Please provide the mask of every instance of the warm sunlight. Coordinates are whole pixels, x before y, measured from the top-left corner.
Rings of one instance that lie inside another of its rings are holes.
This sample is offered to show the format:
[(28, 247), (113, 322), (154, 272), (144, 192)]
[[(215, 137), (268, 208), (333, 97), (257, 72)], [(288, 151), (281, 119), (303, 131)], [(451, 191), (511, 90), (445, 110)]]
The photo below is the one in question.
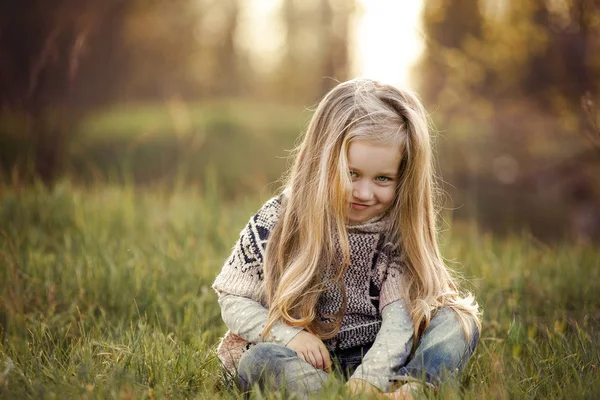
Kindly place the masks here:
[(422, 1), (410, 0), (399, 1), (395, 0), (360, 0), (358, 4), (359, 8), (355, 25), (354, 43), (356, 47), (354, 53), (354, 68), (355, 74), (414, 89), (409, 75), (410, 69), (418, 59), (423, 50), (422, 37), (420, 26), (420, 14), (423, 5)]
[[(422, 0), (359, 0), (356, 5), (357, 9), (352, 28), (352, 67), (353, 75), (369, 77), (390, 83), (414, 89), (409, 75), (410, 69), (417, 60), (423, 49), (420, 25), (420, 15), (422, 7)], [(268, 71), (275, 66), (284, 52), (284, 29), (279, 16), (282, 0), (253, 0), (245, 3), (239, 20), (238, 35), (238, 43), (248, 51), (248, 55), (254, 67), (260, 70)]]

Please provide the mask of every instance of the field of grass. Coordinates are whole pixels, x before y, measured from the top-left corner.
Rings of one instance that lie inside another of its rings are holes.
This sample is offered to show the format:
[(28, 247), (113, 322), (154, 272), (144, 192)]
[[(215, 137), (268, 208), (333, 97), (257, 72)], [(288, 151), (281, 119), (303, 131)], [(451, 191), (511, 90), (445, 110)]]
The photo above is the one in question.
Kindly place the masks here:
[[(311, 113), (301, 108), (247, 100), (226, 100), (192, 103), (177, 101), (142, 103), (119, 103), (99, 109), (89, 110), (68, 125), (60, 116), (50, 113), (44, 121), (46, 129), (52, 132), (57, 124), (64, 130), (67, 138), (65, 148), (52, 149), (62, 154), (60, 176), (68, 176), (70, 180), (82, 183), (104, 181), (141, 184), (169, 183), (175, 178), (189, 182), (203, 181), (206, 169), (212, 169), (223, 193), (231, 197), (246, 192), (253, 192), (280, 177), (286, 166), (288, 153), (294, 146), (295, 141), (307, 122)], [(32, 170), (36, 144), (35, 138), (28, 129), (28, 120), (23, 115), (13, 115), (0, 109), (0, 174), (10, 175), (14, 171), (25, 173)]]
[[(187, 188), (135, 188), (131, 186), (92, 185), (84, 189), (63, 182), (50, 191), (40, 186), (20, 187), (0, 186), (0, 324), (3, 332), (0, 347), (0, 398), (141, 398), (238, 398), (240, 393), (221, 384), (219, 364), (214, 354), (215, 344), (225, 329), (211, 284), (244, 224), (268, 194), (232, 203), (224, 202), (215, 185), (207, 185), (204, 192)], [(474, 291), (484, 311), (482, 338), (475, 354), (462, 375), (460, 387), (444, 387), (434, 398), (598, 398), (600, 394), (600, 250), (597, 246), (565, 244), (550, 247), (524, 234), (501, 239), (456, 223), (443, 236), (444, 253), (451, 265), (465, 277), (467, 286)], [(342, 387), (338, 385), (327, 391), (327, 398), (336, 398)], [(254, 393), (254, 398), (279, 397), (275, 394)]]

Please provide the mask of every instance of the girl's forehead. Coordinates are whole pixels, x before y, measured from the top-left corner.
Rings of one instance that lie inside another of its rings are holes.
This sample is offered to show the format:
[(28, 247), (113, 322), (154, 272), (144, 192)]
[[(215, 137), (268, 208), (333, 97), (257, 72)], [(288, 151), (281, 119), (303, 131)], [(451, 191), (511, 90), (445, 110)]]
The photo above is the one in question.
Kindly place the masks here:
[(398, 146), (402, 147), (407, 139), (407, 133), (404, 125), (398, 124), (382, 124), (360, 123), (355, 126), (351, 127), (347, 137), (350, 142), (359, 141), (367, 141), (377, 145)]
[(373, 142), (364, 140), (355, 140), (350, 143), (348, 149), (348, 163), (355, 168), (365, 168), (390, 171), (395, 172), (399, 165), (402, 157), (402, 153), (399, 146)]

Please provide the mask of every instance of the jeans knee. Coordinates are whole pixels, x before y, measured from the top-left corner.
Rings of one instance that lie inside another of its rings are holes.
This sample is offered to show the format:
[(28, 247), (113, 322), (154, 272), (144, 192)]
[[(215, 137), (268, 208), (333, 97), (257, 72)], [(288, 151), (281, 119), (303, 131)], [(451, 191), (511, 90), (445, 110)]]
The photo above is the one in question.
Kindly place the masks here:
[(436, 314), (432, 319), (429, 332), (424, 335), (423, 340), (433, 347), (439, 347), (442, 353), (446, 352), (460, 356), (461, 360), (459, 364), (462, 365), (470, 356), (473, 353), (478, 342), (480, 333), (476, 322), (471, 316), (460, 316), (456, 311), (449, 307), (445, 307), (438, 310)]
[(442, 331), (444, 335), (449, 335), (454, 337), (459, 336), (463, 336), (464, 329), (459, 316), (451, 307), (445, 307), (437, 310), (431, 319), (428, 327), (425, 332), (429, 331), (434, 332), (439, 335)]
[(468, 316), (464, 316), (461, 318), (456, 311), (449, 307), (445, 307), (438, 310), (430, 323), (436, 326), (443, 325), (445, 331), (458, 333), (466, 339), (469, 338), (468, 342), (473, 349), (476, 346), (479, 340), (480, 333), (474, 317)]
[(474, 320), (472, 323), (472, 327), (471, 334), (469, 342), (469, 347), (471, 354), (475, 349), (479, 341), (480, 337), (480, 331), (477, 324), (476, 324)]
[(442, 323), (451, 323), (455, 324), (459, 323), (458, 315), (455, 310), (450, 307), (443, 307), (438, 309), (437, 309), (432, 319), (438, 320)]
[(296, 354), (290, 349), (281, 345), (272, 343), (259, 343), (249, 349), (240, 360), (239, 364), (239, 368), (242, 369), (247, 366), (255, 367), (258, 366), (266, 366), (266, 364), (272, 362), (281, 356), (285, 357)]
[(239, 361), (238, 374), (242, 386), (250, 386), (255, 382), (257, 382), (266, 371), (277, 373), (282, 359), (291, 356), (297, 356), (294, 351), (281, 345), (272, 343), (259, 343), (249, 349)]
[(479, 332), (475, 320), (468, 317), (464, 318), (450, 307), (445, 307), (438, 310), (432, 318), (429, 325), (421, 337), (414, 354), (405, 367), (401, 368), (399, 373), (403, 375), (409, 375), (418, 379), (424, 379), (428, 382), (436, 385), (460, 372), (472, 354), (479, 339)]

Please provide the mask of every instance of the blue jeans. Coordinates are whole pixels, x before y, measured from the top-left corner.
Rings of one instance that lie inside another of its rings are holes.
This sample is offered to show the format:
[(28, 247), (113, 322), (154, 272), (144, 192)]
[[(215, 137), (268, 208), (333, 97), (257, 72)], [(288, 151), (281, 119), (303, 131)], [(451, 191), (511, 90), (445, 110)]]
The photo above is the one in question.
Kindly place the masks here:
[[(462, 326), (452, 309), (442, 308), (436, 313), (422, 336), (417, 348), (412, 353), (407, 363), (397, 371), (397, 381), (423, 380), (435, 386), (450, 378), (460, 371), (472, 354), (479, 339), (479, 333), (475, 326), (471, 340), (467, 343)], [(295, 351), (279, 344), (269, 343), (260, 343), (248, 350), (240, 361), (238, 371), (238, 380), (243, 391), (249, 391), (255, 383), (268, 390), (283, 390), (301, 397), (306, 397), (317, 394), (329, 378), (329, 374), (314, 367), (298, 357)], [(360, 364), (363, 356), (370, 346), (329, 353), (346, 380)]]

